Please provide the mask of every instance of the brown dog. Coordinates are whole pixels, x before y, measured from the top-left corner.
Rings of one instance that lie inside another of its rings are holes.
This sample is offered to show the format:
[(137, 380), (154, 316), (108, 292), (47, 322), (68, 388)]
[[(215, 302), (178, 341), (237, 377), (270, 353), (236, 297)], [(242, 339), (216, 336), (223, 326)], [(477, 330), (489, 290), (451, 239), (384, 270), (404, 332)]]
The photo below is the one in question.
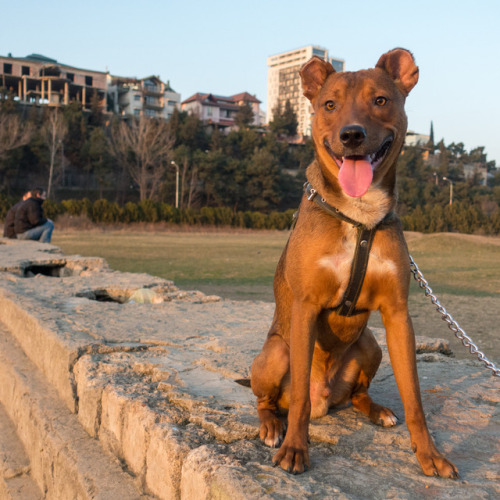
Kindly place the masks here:
[[(313, 137), (317, 159), (307, 169), (309, 185), (301, 203), (296, 224), (278, 265), (274, 283), (276, 306), (273, 322), (262, 350), (252, 364), (251, 385), (257, 399), (257, 410), (261, 422), (260, 436), (268, 446), (282, 445), (272, 460), (288, 472), (301, 473), (309, 466), (308, 445), (308, 419), (325, 415), (330, 407), (352, 401), (353, 406), (369, 417), (372, 422), (384, 426), (393, 426), (398, 422), (392, 411), (373, 402), (368, 394), (368, 388), (381, 360), (381, 351), (367, 324), (370, 312), (379, 309), (386, 329), (387, 343), (396, 380), (402, 399), (413, 448), (425, 474), (456, 478), (458, 474), (455, 466), (437, 450), (429, 434), (422, 406), (416, 364), (414, 333), (407, 306), (410, 276), (409, 257), (399, 220), (394, 216), (396, 163), (405, 139), (407, 123), (404, 107), (405, 98), (418, 81), (418, 69), (410, 52), (403, 49), (395, 49), (381, 56), (375, 68), (356, 72), (336, 73), (330, 64), (314, 56), (300, 71), (304, 93), (314, 108)], [(277, 413), (288, 409), (288, 427), (284, 438), (284, 427)], [(354, 265), (354, 253), (364, 253), (359, 263)]]

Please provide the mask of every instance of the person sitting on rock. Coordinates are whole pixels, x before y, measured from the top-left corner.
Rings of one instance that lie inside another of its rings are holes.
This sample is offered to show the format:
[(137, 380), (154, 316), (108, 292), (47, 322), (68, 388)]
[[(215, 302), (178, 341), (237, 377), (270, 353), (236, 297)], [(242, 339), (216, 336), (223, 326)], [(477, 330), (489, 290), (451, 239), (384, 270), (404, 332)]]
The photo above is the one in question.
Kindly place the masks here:
[(4, 229), (3, 236), (12, 239), (16, 238), (16, 235), (14, 227), (15, 223), (15, 214), (17, 210), (23, 202), (25, 200), (31, 196), (31, 194), (29, 191), (25, 193), (20, 201), (11, 207), (7, 213), (4, 224)]
[(38, 240), (44, 243), (50, 243), (54, 225), (52, 221), (44, 217), (42, 205), (46, 198), (46, 191), (42, 188), (36, 188), (31, 191), (31, 196), (22, 203), (16, 211), (14, 229), (17, 238), (23, 240)]

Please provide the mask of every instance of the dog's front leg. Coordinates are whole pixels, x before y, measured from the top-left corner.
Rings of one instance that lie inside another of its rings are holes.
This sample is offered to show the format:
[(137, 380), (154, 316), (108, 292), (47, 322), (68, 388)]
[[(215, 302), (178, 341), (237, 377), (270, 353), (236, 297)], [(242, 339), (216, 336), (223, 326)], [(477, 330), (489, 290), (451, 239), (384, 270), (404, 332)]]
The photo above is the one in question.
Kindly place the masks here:
[(314, 347), (316, 331), (315, 323), (319, 312), (318, 307), (304, 301), (294, 300), (292, 308), (290, 339), (290, 370), (291, 378), (290, 401), (288, 417), (288, 427), (283, 444), (273, 458), (273, 463), (287, 471), (295, 474), (304, 472), (309, 466), (308, 443), (308, 429), (311, 411), (310, 392), (310, 378), (312, 358)]
[(437, 450), (428, 430), (421, 400), (416, 361), (415, 341), (412, 323), (407, 311), (385, 313), (381, 311), (386, 331), (388, 348), (392, 366), (405, 411), (405, 419), (410, 433), (412, 446), (418, 460), (425, 474), (451, 478), (458, 478), (458, 472), (454, 464), (449, 461)]

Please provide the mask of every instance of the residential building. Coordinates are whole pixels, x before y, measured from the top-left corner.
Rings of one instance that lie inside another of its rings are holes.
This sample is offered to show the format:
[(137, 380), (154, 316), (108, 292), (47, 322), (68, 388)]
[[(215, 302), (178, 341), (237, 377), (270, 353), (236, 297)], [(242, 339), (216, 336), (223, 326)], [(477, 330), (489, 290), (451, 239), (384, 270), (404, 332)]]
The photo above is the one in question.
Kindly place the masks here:
[(315, 55), (331, 63), (336, 71), (343, 71), (346, 63), (341, 59), (329, 57), (328, 50), (317, 46), (309, 45), (304, 47), (268, 57), (267, 61), (268, 69), (267, 100), (267, 123), (273, 120), (274, 112), (276, 108), (284, 109), (286, 101), (290, 101), (298, 121), (298, 134), (305, 136), (311, 136), (312, 108), (307, 98), (303, 95), (299, 73), (300, 69), (311, 57)]
[(431, 136), (429, 135), (417, 133), (412, 131), (408, 130), (406, 134), (405, 141), (405, 146), (419, 146), (423, 147), (427, 146), (430, 140)]
[(171, 87), (169, 82), (163, 83), (158, 76), (152, 76), (141, 79), (111, 76), (108, 88), (108, 104), (111, 111), (122, 116), (145, 116), (162, 118), (168, 120), (176, 108), (179, 109), (181, 97), (179, 93), (175, 92)]
[(12, 57), (9, 53), (8, 57), (0, 56), (0, 94), (5, 94), (24, 104), (57, 106), (66, 105), (74, 101), (80, 102), (84, 109), (90, 109), (93, 99), (97, 99), (98, 105), (104, 108), (106, 103), (107, 81), (107, 73), (98, 71), (78, 68), (60, 63), (56, 60), (37, 54), (32, 54), (25, 57)]
[(226, 132), (236, 128), (235, 118), (241, 106), (248, 104), (252, 109), (254, 115), (254, 119), (252, 124), (257, 126), (262, 124), (262, 120), (260, 108), (261, 101), (247, 92), (243, 92), (232, 96), (222, 96), (209, 93), (197, 93), (182, 102), (181, 109), (190, 113), (196, 114), (205, 124), (212, 128), (217, 128)]
[(106, 72), (82, 69), (60, 63), (56, 60), (35, 53), (23, 58), (0, 56), (0, 95), (5, 94), (23, 104), (33, 105), (63, 106), (75, 101), (80, 102), (84, 109), (90, 109), (93, 100), (97, 99), (97, 104), (104, 110), (125, 116), (126, 115), (138, 116), (143, 115), (168, 119), (176, 108), (180, 108), (181, 95), (171, 88), (169, 82), (163, 83), (156, 75), (141, 79), (113, 76)]
[(467, 163), (463, 165), (464, 178), (467, 180), (475, 180), (476, 184), (483, 185), (487, 185), (488, 176), (487, 167), (486, 163), (476, 162), (471, 163)]

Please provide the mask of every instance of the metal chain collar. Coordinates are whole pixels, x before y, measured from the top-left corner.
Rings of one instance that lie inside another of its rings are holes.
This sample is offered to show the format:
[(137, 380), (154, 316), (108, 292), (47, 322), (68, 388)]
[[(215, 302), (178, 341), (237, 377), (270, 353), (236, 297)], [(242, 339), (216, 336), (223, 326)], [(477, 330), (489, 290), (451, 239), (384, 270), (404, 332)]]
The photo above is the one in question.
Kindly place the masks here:
[(410, 261), (410, 269), (414, 278), (419, 284), (420, 288), (424, 289), (425, 295), (431, 298), (432, 303), (436, 306), (437, 311), (442, 315), (442, 319), (448, 324), (449, 329), (453, 331), (455, 336), (461, 341), (464, 346), (468, 348), (471, 354), (476, 354), (478, 359), (484, 363), (487, 369), (492, 371), (493, 376), (500, 377), (500, 369), (481, 352), (471, 339), (440, 303), (432, 291), (419, 268), (414, 261), (411, 255), (409, 255)]

